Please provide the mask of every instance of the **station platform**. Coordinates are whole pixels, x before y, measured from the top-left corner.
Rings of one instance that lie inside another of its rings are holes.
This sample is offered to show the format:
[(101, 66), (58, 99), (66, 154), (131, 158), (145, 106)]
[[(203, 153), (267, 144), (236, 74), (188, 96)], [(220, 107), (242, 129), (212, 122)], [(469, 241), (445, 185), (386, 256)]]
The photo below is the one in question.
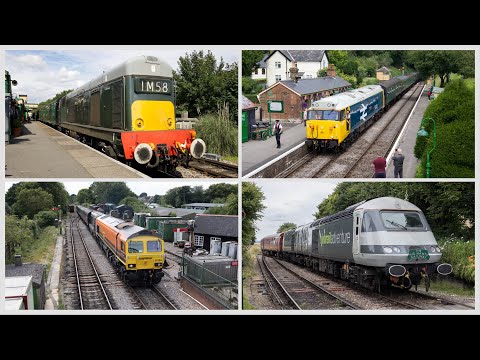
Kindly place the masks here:
[(420, 161), (414, 156), (414, 148), (416, 143), (417, 135), (424, 113), (430, 102), (425, 91), (423, 91), (411, 116), (399, 137), (394, 145), (392, 151), (387, 158), (387, 163), (386, 174), (387, 178), (394, 178), (394, 168), (392, 159), (395, 148), (400, 148), (405, 157), (403, 167), (403, 178), (415, 178), (416, 169)]
[(36, 121), (24, 124), (21, 136), (13, 138), (5, 147), (5, 155), (6, 165), (5, 176), (13, 178), (140, 178), (150, 178), (140, 172), (107, 156), (40, 122)]
[(270, 137), (266, 140), (250, 140), (246, 143), (242, 143), (242, 176), (248, 174), (261, 166), (305, 141), (306, 134), (306, 130), (303, 123), (296, 124), (292, 126), (288, 126), (283, 122), (283, 133), (280, 140), (281, 144), (281, 148), (277, 148), (276, 140), (275, 136)]

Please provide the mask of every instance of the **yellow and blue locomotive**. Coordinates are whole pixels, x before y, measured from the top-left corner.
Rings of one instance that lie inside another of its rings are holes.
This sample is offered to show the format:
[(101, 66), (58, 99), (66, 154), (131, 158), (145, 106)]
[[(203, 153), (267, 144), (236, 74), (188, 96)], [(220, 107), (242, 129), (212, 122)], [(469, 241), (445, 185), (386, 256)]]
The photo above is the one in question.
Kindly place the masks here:
[(336, 150), (346, 147), (376, 119), (383, 113), (384, 109), (388, 107), (418, 81), (417, 72), (407, 75), (398, 77), (382, 82), (378, 85), (369, 85), (324, 98), (313, 102), (307, 111), (306, 130), (306, 145), (319, 151), (330, 148)]

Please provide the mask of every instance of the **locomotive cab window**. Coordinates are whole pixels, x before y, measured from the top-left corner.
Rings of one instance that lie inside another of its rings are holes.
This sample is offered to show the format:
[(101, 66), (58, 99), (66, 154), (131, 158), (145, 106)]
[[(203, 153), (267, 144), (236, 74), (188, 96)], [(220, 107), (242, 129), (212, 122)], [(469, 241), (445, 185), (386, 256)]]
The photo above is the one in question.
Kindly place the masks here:
[(143, 253), (143, 247), (144, 249), (143, 242), (141, 241), (130, 241), (128, 244), (128, 252), (131, 253)]
[(163, 249), (161, 249), (161, 244), (159, 240), (154, 240), (150, 241), (147, 241), (147, 252), (159, 252)]
[(410, 211), (381, 211), (380, 213), (384, 227), (388, 230), (420, 230), (425, 229), (425, 227), (420, 216), (418, 212)]

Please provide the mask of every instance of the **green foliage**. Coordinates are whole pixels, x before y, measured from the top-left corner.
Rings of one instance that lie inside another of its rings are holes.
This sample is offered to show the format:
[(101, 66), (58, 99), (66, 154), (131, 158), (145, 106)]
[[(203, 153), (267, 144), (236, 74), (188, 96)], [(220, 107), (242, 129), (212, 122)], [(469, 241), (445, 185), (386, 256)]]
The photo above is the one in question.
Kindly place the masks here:
[(238, 156), (238, 126), (233, 122), (229, 120), (229, 111), (226, 105), (219, 109), (217, 114), (209, 114), (201, 117), (196, 125), (197, 135), (200, 138), (204, 140), (207, 145), (207, 152), (214, 153), (226, 156)]
[(341, 68), (351, 55), (350, 56), (349, 51), (343, 50), (327, 50), (326, 52), (329, 63), (334, 64), (337, 68)]
[(40, 228), (44, 228), (48, 226), (54, 226), (55, 224), (55, 220), (59, 218), (59, 213), (60, 212), (48, 210), (50, 211), (41, 211), (36, 214), (35, 213), (34, 220)]
[(362, 201), (385, 196), (390, 196), (408, 200), (420, 208), (424, 213), (433, 231), (436, 236), (452, 236), (474, 238), (474, 227), (475, 219), (472, 201), (475, 195), (474, 183), (438, 182), (408, 183), (388, 182), (374, 183), (370, 182), (366, 183), (359, 182), (355, 183), (345, 182), (337, 185), (333, 193), (317, 206), (317, 211), (314, 215), (317, 219), (337, 212)]
[(354, 75), (349, 75), (344, 73), (339, 69), (337, 69), (337, 76), (340, 77), (351, 84), (353, 89), (357, 87), (357, 77)]
[[(255, 80), (250, 77), (245, 76), (243, 77), (242, 78), (242, 93), (246, 95), (257, 94), (264, 90), (266, 84), (266, 80)], [(258, 99), (257, 101), (256, 97), (254, 103), (258, 103)]]
[(148, 212), (149, 209), (145, 205), (144, 203), (139, 200), (136, 196), (128, 196), (121, 200), (118, 204), (122, 204), (130, 206), (133, 208), (134, 212)]
[(7, 191), (6, 196), (6, 202), (11, 206), (17, 201), (17, 197), (21, 190), (26, 189), (42, 189), (52, 195), (53, 199), (53, 205), (58, 206), (59, 204), (63, 211), (66, 212), (69, 201), (69, 197), (68, 193), (65, 189), (63, 183), (55, 182), (21, 182), (15, 184)]
[(242, 242), (244, 247), (254, 243), (255, 239), (255, 231), (256, 233), (255, 221), (259, 220), (263, 217), (262, 213), (265, 208), (263, 201), (265, 197), (262, 190), (255, 183), (247, 182), (242, 183), (242, 208), (244, 215), (242, 223)]
[(164, 196), (165, 203), (177, 208), (181, 207), (182, 204), (192, 203), (192, 188), (189, 186), (181, 186), (183, 187), (178, 187), (170, 189), (167, 192)]
[(242, 50), (242, 76), (245, 77), (249, 77), (256, 66), (256, 63), (260, 61), (269, 51), (265, 50)]
[[(432, 166), (431, 173), (432, 178), (474, 177), (475, 151), (475, 126), (474, 122), (475, 114), (475, 108), (474, 89), (467, 87), (462, 79), (452, 81), (446, 86), (444, 91), (436, 99), (431, 101), (425, 113), (423, 118), (432, 118), (436, 121), (437, 142), (435, 150), (431, 154), (431, 162)], [(423, 175), (425, 172), (427, 151), (431, 150), (433, 146), (433, 123), (430, 119), (423, 123), (429, 135), (427, 138), (417, 137), (414, 153), (416, 157), (422, 160)]]
[(283, 223), (277, 230), (277, 233), (286, 232), (286, 231), (296, 229), (297, 225), (295, 223), (289, 222), (285, 222), (287, 223)]
[(50, 210), (54, 205), (53, 196), (49, 193), (39, 188), (33, 189), (21, 189), (18, 194), (17, 199), (12, 208), (13, 212), (17, 215), (21, 217), (26, 216), (30, 219), (32, 219), (36, 213), (45, 210)]
[(87, 203), (90, 204), (95, 203), (95, 200), (93, 192), (89, 188), (85, 189), (80, 189), (76, 197), (76, 203), (81, 204)]
[(42, 108), (61, 98), (67, 94), (73, 91), (73, 89), (68, 89), (56, 94), (53, 98), (51, 98), (39, 103), (38, 105), (38, 109)]
[(222, 58), (218, 63), (212, 52), (208, 51), (206, 54), (202, 51), (194, 51), (190, 54), (186, 54), (178, 60), (178, 72), (174, 71), (174, 79), (177, 85), (176, 96), (177, 105), (188, 110), (190, 116), (200, 116), (216, 112), (219, 106), (226, 104), (231, 109), (230, 120), (236, 123), (237, 119), (238, 97), (238, 67), (237, 63), (230, 64), (224, 63)]
[(438, 241), (439, 245), (442, 250), (442, 262), (450, 263), (453, 267), (453, 272), (454, 276), (473, 284), (475, 283), (475, 241), (463, 241), (463, 239), (448, 237), (449, 238), (444, 238)]
[(205, 213), (212, 214), (234, 215), (238, 215), (238, 193), (236, 192), (228, 195), (226, 199), (221, 202), (223, 203), (224, 201), (224, 206), (220, 207), (213, 207), (207, 210)]
[(32, 220), (30, 220), (26, 217), (20, 218), (15, 215), (5, 215), (5, 259), (7, 264), (13, 262), (14, 256), (17, 251), (19, 251), (20, 247), (23, 243), (31, 242), (34, 238), (34, 234), (32, 228), (34, 224)]
[(468, 76), (474, 76), (474, 58), (473, 51), (445, 50), (440, 50), (436, 51), (432, 50), (427, 51), (421, 50), (416, 51), (411, 51), (408, 55), (408, 61), (422, 74), (424, 78), (431, 75), (438, 75), (441, 80), (440, 88), (444, 86), (449, 80), (449, 74), (460, 72)]
[(93, 196), (93, 202), (98, 203), (110, 203), (119, 204), (120, 200), (129, 197), (136, 197), (136, 194), (132, 192), (124, 182), (94, 182), (89, 188)]
[(210, 185), (208, 189), (205, 190), (205, 201), (198, 201), (201, 202), (211, 202), (215, 199), (223, 199), (222, 202), (224, 202), (230, 194), (238, 194), (238, 185), (236, 184), (218, 183), (220, 184), (214, 184)]
[(172, 217), (176, 217), (177, 216), (176, 212), (172, 212), (174, 211), (170, 212), (169, 211), (168, 216)]

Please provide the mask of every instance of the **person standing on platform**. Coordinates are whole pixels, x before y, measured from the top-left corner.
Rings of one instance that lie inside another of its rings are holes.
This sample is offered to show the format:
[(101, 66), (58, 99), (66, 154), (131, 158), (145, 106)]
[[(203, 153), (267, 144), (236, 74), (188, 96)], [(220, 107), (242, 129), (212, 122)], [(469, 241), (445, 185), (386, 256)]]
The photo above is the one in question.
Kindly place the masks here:
[(405, 157), (402, 153), (402, 150), (399, 148), (398, 150), (397, 148), (393, 157), (394, 171), (394, 178), (403, 178), (403, 164)]
[(386, 165), (386, 160), (382, 157), (380, 155), (373, 161), (374, 167), (374, 177), (377, 178), (386, 178), (386, 169), (385, 171)]
[(276, 119), (276, 122), (274, 126), (274, 132), (276, 139), (277, 144), (277, 148), (281, 148), (280, 137), (283, 131), (283, 127), (280, 123), (279, 119)]

